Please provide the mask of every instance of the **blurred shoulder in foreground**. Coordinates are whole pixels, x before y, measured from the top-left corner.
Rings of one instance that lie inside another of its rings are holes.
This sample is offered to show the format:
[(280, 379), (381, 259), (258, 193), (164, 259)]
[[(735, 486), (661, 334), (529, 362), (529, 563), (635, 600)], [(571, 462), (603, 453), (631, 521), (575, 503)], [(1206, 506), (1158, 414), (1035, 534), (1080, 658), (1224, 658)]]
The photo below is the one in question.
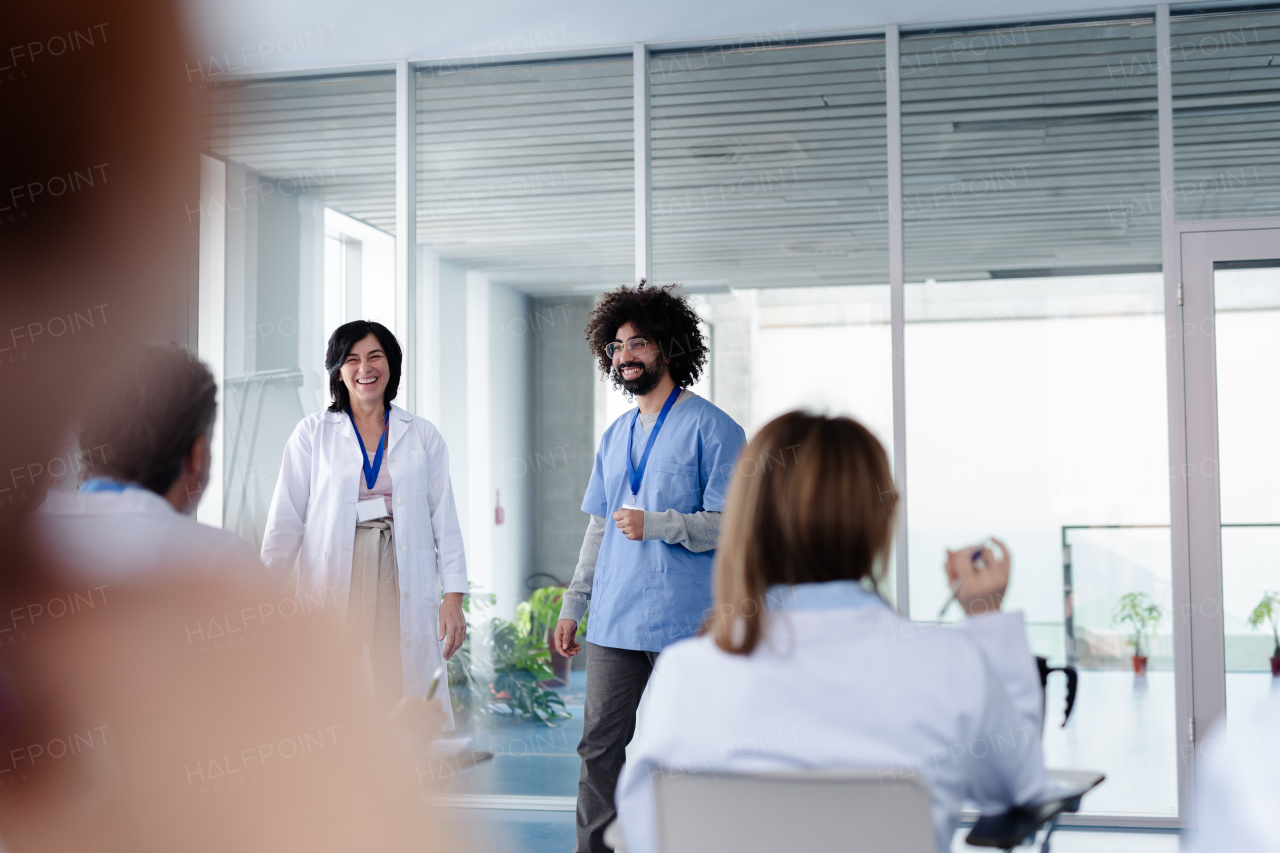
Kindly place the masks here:
[(413, 768), (358, 690), (344, 659), (331, 605), (298, 601), (271, 586), (178, 580), (114, 584), (96, 589), (52, 584), (28, 591), (27, 603), (1, 619), (4, 722), (0, 769), (0, 837), (9, 851), (120, 849), (378, 851), (460, 849), (442, 839), (443, 821), (429, 816)]
[[(95, 532), (79, 534), (57, 505), (33, 523), (39, 495), (23, 485), (53, 458), (70, 425), (131, 374), (130, 353), (150, 341), (189, 341), (193, 322), (190, 281), (199, 197), (199, 105), (183, 67), (194, 58), (176, 3), (62, 0), (7, 5), (0, 27), (21, 58), (0, 90), (0, 183), (7, 197), (0, 226), (0, 310), (6, 338), (0, 374), (0, 656), (0, 839), (7, 850), (251, 851), (454, 850), (438, 818), (426, 815), (412, 766), (395, 753), (384, 723), (363, 700), (344, 661), (333, 605), (284, 598), (277, 588), (243, 579), (256, 571), (252, 564), (214, 578), (194, 578), (180, 563), (217, 552), (212, 533), (186, 526), (177, 558), (165, 543), (184, 517), (161, 486), (151, 472), (93, 471), (107, 482), (89, 498), (119, 489), (119, 512), (82, 513), (86, 524), (110, 529), (90, 555)], [(132, 570), (130, 576), (89, 585), (60, 573), (39, 529), (65, 522), (53, 545), (58, 562), (98, 560), (102, 571)], [(133, 533), (117, 521), (127, 514), (141, 519)], [(83, 34), (79, 49), (62, 49), (71, 33)], [(124, 458), (106, 447), (109, 464)], [(128, 495), (135, 485), (151, 494)]]

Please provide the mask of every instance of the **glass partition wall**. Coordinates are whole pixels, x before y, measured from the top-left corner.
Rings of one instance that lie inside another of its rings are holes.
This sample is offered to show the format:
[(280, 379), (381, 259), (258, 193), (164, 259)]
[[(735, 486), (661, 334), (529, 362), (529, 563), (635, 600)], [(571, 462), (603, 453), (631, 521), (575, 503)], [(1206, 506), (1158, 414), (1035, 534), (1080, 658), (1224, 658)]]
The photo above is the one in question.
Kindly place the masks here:
[[(753, 431), (793, 407), (855, 416), (870, 426), (891, 454), (905, 435), (908, 613), (918, 623), (948, 622), (942, 552), (993, 534), (1009, 544), (1016, 567), (1007, 605), (1025, 612), (1034, 653), (1082, 670), (1072, 722), (1059, 729), (1063, 686), (1050, 682), (1045, 747), (1050, 765), (1102, 769), (1109, 781), (1086, 800), (1082, 822), (1168, 825), (1180, 817), (1179, 780), (1188, 776), (1177, 624), (1178, 560), (1177, 478), (1171, 478), (1167, 358), (1172, 282), (1162, 271), (1162, 196), (1183, 220), (1275, 215), (1277, 110), (1268, 62), (1280, 30), (1276, 12), (1179, 14), (1170, 23), (1174, 187), (1162, 193), (1156, 18), (807, 40), (781, 33), (742, 44), (490, 64), (410, 63), (412, 103), (392, 71), (238, 82), (209, 90), (201, 194), (201, 350), (223, 384), (215, 479), (200, 515), (258, 544), (284, 443), (297, 420), (328, 405), (322, 346), (334, 326), (360, 316), (415, 330), (403, 395), (445, 435), (472, 585), (470, 645), (449, 671), (461, 732), (497, 757), (474, 767), (456, 760), (419, 765), (423, 784), (444, 795), (572, 809), (585, 672), (545, 650), (557, 589), (571, 579), (587, 519), (579, 508), (601, 431), (632, 404), (600, 378), (581, 334), (597, 296), (636, 275), (636, 69), (647, 75), (652, 279), (691, 292), (712, 347), (707, 372), (694, 389)], [(1271, 588), (1265, 567), (1275, 545), (1265, 503), (1223, 499), (1227, 685), (1237, 705), (1261, 694), (1263, 634), (1246, 624), (1248, 606)], [(1231, 295), (1270, 269), (1219, 272), (1220, 325), (1266, 325), (1276, 306)], [(415, 213), (408, 227), (397, 220), (397, 114), (411, 103)], [(1225, 423), (1253, 424), (1266, 410), (1245, 388), (1222, 379)], [(396, 241), (414, 240), (417, 277), (407, 304), (396, 291)], [(1220, 348), (1220, 370), (1272, 357), (1241, 346)], [(1247, 461), (1223, 451), (1223, 483), (1248, 484)], [(1159, 609), (1159, 618), (1126, 622), (1126, 604)], [(895, 244), (905, 257), (903, 278), (890, 279)], [(901, 205), (890, 205), (893, 178), (902, 178)], [(901, 172), (891, 174), (891, 145), (900, 145)], [(894, 38), (900, 65), (885, 67)]]
[[(1180, 279), (1205, 292), (1183, 323), (1209, 335), (1208, 364), (1199, 374), (1212, 373), (1209, 417), (1216, 427), (1212, 449), (1201, 446), (1187, 461), (1193, 483), (1207, 481), (1216, 495), (1217, 518), (1208, 519), (1221, 574), (1200, 614), (1211, 614), (1220, 623), (1211, 629), (1220, 634), (1222, 671), (1196, 675), (1197, 682), (1218, 682), (1224, 688), (1227, 719), (1248, 722), (1275, 687), (1280, 664), (1274, 635), (1280, 579), (1275, 567), (1280, 551), (1280, 507), (1269, 484), (1279, 462), (1266, 425), (1275, 421), (1273, 396), (1264, 390), (1277, 363), (1277, 319), (1280, 315), (1280, 280), (1275, 240), (1280, 199), (1280, 102), (1276, 90), (1275, 56), (1280, 45), (1280, 10), (1258, 9), (1173, 15), (1169, 26), (1174, 158), (1173, 201), (1184, 230), (1232, 226), (1227, 220), (1247, 220), (1239, 234), (1242, 245), (1266, 247), (1261, 253), (1207, 262), (1183, 240)], [(1203, 363), (1205, 349), (1188, 346), (1188, 364)], [(1189, 436), (1189, 455), (1196, 442)]]
[[(712, 343), (709, 382), (696, 389), (741, 423), (749, 436), (774, 417), (795, 408), (858, 417), (878, 436), (892, 460), (893, 436), (891, 345), (889, 319), (885, 40), (863, 38), (814, 44), (783, 41), (749, 48), (654, 52), (649, 59), (652, 183), (653, 264), (659, 282), (678, 282), (695, 294)], [(881, 589), (892, 600), (892, 575)]]
[(218, 438), (213, 449), (222, 474), (200, 506), (201, 519), (235, 531), (257, 547), (260, 543), (285, 444), (298, 420), (329, 405), (328, 381), (324, 369), (324, 345), (333, 327), (360, 317), (381, 320), (394, 328), (395, 126), (395, 75), (381, 74), (240, 83), (211, 88), (206, 94), (205, 151), (201, 172), (202, 256), (219, 249), (218, 265), (202, 262), (202, 290), (214, 290), (224, 312), (224, 338), (201, 341), (200, 356), (214, 368), (221, 385)]
[[(905, 38), (901, 49), (905, 324), (911, 613), (914, 620), (938, 619), (949, 594), (940, 566), (946, 551), (995, 534), (1014, 555), (1008, 606), (1025, 611), (1033, 650), (1056, 666), (1070, 661), (1082, 669), (1079, 698), (1068, 727), (1046, 726), (1046, 759), (1054, 766), (1095, 766), (1110, 778), (1084, 805), (1091, 812), (1176, 816), (1178, 804), (1171, 632), (1167, 418), (1160, 215), (1154, 19), (1076, 25), (985, 30)], [(1142, 641), (1147, 672), (1135, 676), (1126, 624), (1115, 619), (1127, 595), (1154, 604), (1165, 615)]]
[[(464, 734), (496, 758), (457, 774), (448, 761), (419, 767), (424, 779), (450, 795), (576, 796), (585, 672), (557, 654), (549, 658), (547, 633), (558, 615), (558, 589), (571, 579), (588, 519), (579, 509), (594, 459), (595, 368), (582, 336), (594, 294), (630, 282), (634, 268), (634, 172), (631, 56), (460, 69), (452, 65), (423, 67), (417, 75), (418, 240), (424, 332), (422, 414), (439, 425), (449, 448), (472, 585), (468, 674), (457, 660), (449, 671)], [(554, 669), (523, 666), (533, 651)], [(536, 608), (519, 608), (533, 596)]]
[(1280, 364), (1280, 261), (1218, 265), (1214, 272), (1214, 333), (1219, 446), (1218, 459), (1222, 561), (1222, 605), (1227, 712), (1234, 719), (1249, 721), (1265, 702), (1272, 688), (1272, 659), (1279, 643), (1272, 632), (1280, 617), (1280, 572), (1276, 568), (1276, 557), (1280, 552), (1280, 500), (1271, 484), (1280, 468), (1280, 455), (1266, 425), (1275, 423), (1280, 412), (1274, 395), (1257, 393)]
[(778, 44), (748, 49), (656, 52), (650, 57), (654, 269), (659, 282), (676, 281), (695, 292), (713, 342), (711, 399), (752, 433), (777, 414), (802, 407), (863, 417), (891, 451), (893, 431), (889, 365), (887, 161), (883, 39), (865, 39), (816, 44)]

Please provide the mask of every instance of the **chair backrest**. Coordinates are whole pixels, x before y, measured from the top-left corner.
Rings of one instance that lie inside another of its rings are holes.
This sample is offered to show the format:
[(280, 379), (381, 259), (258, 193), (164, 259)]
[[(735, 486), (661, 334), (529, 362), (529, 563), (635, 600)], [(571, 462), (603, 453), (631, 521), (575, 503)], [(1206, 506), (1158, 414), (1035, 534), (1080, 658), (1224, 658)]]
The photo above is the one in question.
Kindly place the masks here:
[(793, 772), (758, 774), (710, 774), (660, 770), (653, 776), (659, 853), (703, 853), (722, 850), (737, 853), (776, 853), (787, 850), (864, 851), (868, 853), (937, 853), (931, 817), (931, 802), (928, 787), (919, 777), (895, 772), (890, 780), (875, 772)]

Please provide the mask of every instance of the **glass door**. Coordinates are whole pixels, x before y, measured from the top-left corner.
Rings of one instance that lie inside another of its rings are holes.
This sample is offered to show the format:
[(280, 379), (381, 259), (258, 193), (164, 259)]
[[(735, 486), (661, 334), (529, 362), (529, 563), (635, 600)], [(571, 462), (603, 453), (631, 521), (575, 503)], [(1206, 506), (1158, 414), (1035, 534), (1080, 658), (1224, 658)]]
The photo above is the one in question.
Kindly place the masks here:
[(1245, 720), (1280, 681), (1272, 673), (1280, 670), (1274, 628), (1280, 617), (1280, 449), (1276, 431), (1280, 418), (1280, 396), (1276, 392), (1276, 378), (1280, 373), (1280, 229), (1274, 221), (1242, 229), (1239, 223), (1179, 223), (1183, 309), (1182, 334), (1184, 365), (1187, 458), (1181, 469), (1186, 483), (1192, 664), (1192, 740), (1223, 716)]

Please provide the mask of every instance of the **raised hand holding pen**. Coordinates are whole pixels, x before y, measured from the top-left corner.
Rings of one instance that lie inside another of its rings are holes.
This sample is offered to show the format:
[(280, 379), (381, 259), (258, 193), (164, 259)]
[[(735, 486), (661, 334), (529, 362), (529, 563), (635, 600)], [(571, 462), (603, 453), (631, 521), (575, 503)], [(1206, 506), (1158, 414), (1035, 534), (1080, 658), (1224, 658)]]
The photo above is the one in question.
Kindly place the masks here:
[(1010, 555), (1008, 547), (1000, 540), (992, 538), (991, 542), (999, 551), (999, 556), (988, 546), (968, 547), (953, 551), (949, 550), (945, 567), (950, 584), (955, 591), (955, 598), (961, 605), (967, 615), (974, 616), (999, 610), (1009, 582), (1010, 570)]

